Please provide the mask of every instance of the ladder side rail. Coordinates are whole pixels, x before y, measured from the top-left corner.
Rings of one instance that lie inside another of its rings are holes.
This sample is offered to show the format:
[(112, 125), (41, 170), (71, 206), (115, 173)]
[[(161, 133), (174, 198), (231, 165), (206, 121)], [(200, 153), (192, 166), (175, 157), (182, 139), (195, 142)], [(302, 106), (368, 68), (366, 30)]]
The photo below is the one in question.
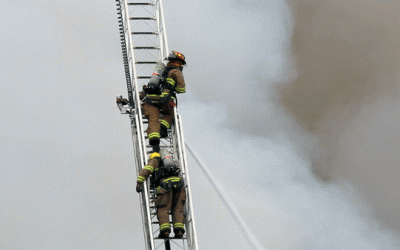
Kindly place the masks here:
[(171, 126), (172, 145), (172, 147), (174, 155), (174, 159), (178, 159), (179, 161), (180, 166), (182, 166), (182, 163), (180, 158), (179, 157), (179, 150), (178, 141), (176, 136), (177, 132), (176, 134), (177, 127), (175, 126), (176, 122), (175, 123), (176, 115), (174, 118), (174, 126)]
[[(184, 144), (182, 144), (182, 131), (180, 127), (180, 119), (179, 121), (180, 116), (178, 116), (176, 109), (176, 107), (174, 107), (174, 117), (175, 123), (174, 121), (175, 132), (175, 136), (177, 144), (179, 161), (181, 166), (183, 175), (187, 185), (187, 202), (185, 205), (186, 218), (185, 222), (187, 229), (187, 233), (186, 233), (188, 240), (190, 246), (197, 245), (197, 244), (193, 243), (197, 241), (195, 239), (196, 237), (192, 222), (194, 222), (194, 216), (192, 208), (192, 206), (190, 206), (191, 202), (190, 183), (188, 183), (187, 166), (185, 161), (184, 160), (184, 149), (183, 151)], [(190, 220), (189, 221), (188, 216), (190, 216)]]
[[(148, 184), (145, 182), (143, 185), (143, 190), (140, 194), (141, 208), (142, 214), (142, 218), (144, 230), (145, 241), (147, 246), (147, 249), (152, 250), (154, 249), (154, 244), (151, 229), (152, 231), (151, 222), (151, 217), (149, 205), (147, 201), (149, 196), (148, 191)], [(136, 163), (137, 175), (139, 172), (142, 168), (143, 164), (142, 158), (143, 160), (142, 146), (142, 142), (140, 139), (140, 134), (138, 130), (139, 126), (138, 121), (138, 116), (139, 115), (135, 114), (135, 120), (136, 132), (134, 127), (132, 127), (133, 140), (135, 136), (136, 138), (134, 144), (136, 144)]]
[(158, 5), (157, 4), (155, 9), (156, 13), (156, 25), (158, 36), (160, 49), (160, 53), (159, 54), (161, 58), (161, 63), (163, 60), (163, 49), (164, 47), (163, 40), (161, 32), (161, 27), (162, 29), (160, 22), (163, 20), (160, 20), (160, 9)]
[[(139, 141), (137, 137), (137, 128), (136, 123), (137, 119), (135, 119), (137, 115), (133, 116), (133, 114), (130, 114), (131, 124), (131, 135), (132, 133), (133, 146), (135, 154), (137, 155), (140, 150), (139, 143)], [(146, 211), (145, 212), (146, 209), (142, 199), (142, 195), (140, 194), (139, 198), (140, 202), (140, 209), (142, 217), (142, 225), (145, 232), (147, 232)], [(146, 249), (150, 249), (150, 243), (148, 239), (149, 239), (146, 233), (142, 236), (144, 236), (144, 240), (146, 248)], [(138, 159), (137, 157), (135, 163), (136, 173), (139, 173), (140, 163), (137, 159)]]
[[(186, 174), (186, 168), (185, 163), (183, 160), (182, 147), (180, 133), (178, 115), (175, 106), (174, 111), (174, 124), (173, 128), (174, 142), (175, 152), (178, 154), (174, 156), (179, 159), (179, 163), (181, 167), (181, 172), (185, 182), (185, 186), (188, 187), (189, 184), (187, 183)], [(192, 215), (191, 216), (190, 211), (187, 206), (190, 202), (190, 198), (188, 192), (186, 192), (187, 196), (185, 205), (184, 206), (185, 221), (186, 231), (187, 240), (189, 247), (192, 240), (191, 233), (192, 232), (190, 223)]]
[(184, 164), (183, 159), (182, 150), (181, 152), (182, 147), (180, 137), (180, 133), (178, 125), (179, 124), (177, 118), (178, 120), (176, 105), (173, 109), (174, 117), (174, 126), (175, 128), (173, 132), (175, 132), (174, 135), (174, 142), (176, 149), (177, 147), (178, 157), (179, 161), (182, 168), (183, 171), (185, 169), (183, 165)]
[[(129, 14), (127, 1), (125, 0), (124, 4), (125, 8), (125, 16), (127, 25), (129, 53), (130, 53), (131, 63), (130, 71), (133, 76), (131, 79), (134, 80), (135, 102), (135, 108), (134, 106), (136, 117), (136, 126), (138, 134), (139, 150), (138, 155), (136, 155), (138, 163), (138, 169), (142, 169), (145, 162), (147, 162), (147, 156), (145, 146), (145, 142), (143, 130), (143, 126), (142, 115), (139, 96), (136, 67), (134, 60), (135, 56), (133, 47), (132, 34), (130, 23), (130, 19)], [(143, 188), (143, 193), (142, 198), (143, 202), (142, 206), (146, 215), (145, 221), (146, 219), (147, 223), (145, 223), (147, 229), (144, 233), (147, 237), (148, 245), (150, 250), (155, 250), (154, 239), (151, 224), (151, 218), (148, 200), (149, 200), (149, 186), (145, 182)], [(139, 172), (136, 173), (139, 174)]]
[(191, 189), (190, 180), (189, 169), (187, 163), (187, 161), (184, 135), (181, 115), (177, 115), (179, 125), (178, 129), (180, 130), (180, 134), (182, 149), (181, 147), (182, 152), (183, 160), (185, 171), (186, 179), (188, 188), (187, 189), (188, 197), (189, 197), (187, 206), (189, 207), (186, 209), (190, 211), (191, 221), (191, 229), (192, 231), (190, 235), (190, 241), (191, 249), (196, 250), (198, 249), (197, 236), (195, 220), (194, 211), (193, 207)]
[(164, 46), (163, 48), (166, 50), (162, 50), (162, 58), (164, 58), (168, 55), (169, 51), (167, 37), (164, 15), (163, 8), (162, 0), (158, 0), (159, 2), (159, 6), (162, 22), (162, 28), (163, 30), (162, 35), (164, 43), (163, 42)]
[(161, 11), (160, 6), (157, 1), (154, 3), (156, 7), (157, 28), (157, 30), (159, 42), (159, 48), (160, 48), (159, 52), (161, 61), (163, 61), (166, 56), (165, 57), (166, 53), (165, 50), (164, 50), (166, 46), (165, 47), (165, 42), (163, 30), (164, 29), (163, 24), (163, 18), (161, 15)]
[(158, 58), (160, 61), (161, 63), (163, 60), (163, 56), (162, 58), (163, 52), (162, 54), (163, 43), (161, 39), (161, 35), (160, 30), (161, 30), (160, 23), (160, 11), (158, 6), (156, 2), (154, 2), (153, 5), (154, 10), (155, 14), (155, 29), (157, 34), (158, 42)]

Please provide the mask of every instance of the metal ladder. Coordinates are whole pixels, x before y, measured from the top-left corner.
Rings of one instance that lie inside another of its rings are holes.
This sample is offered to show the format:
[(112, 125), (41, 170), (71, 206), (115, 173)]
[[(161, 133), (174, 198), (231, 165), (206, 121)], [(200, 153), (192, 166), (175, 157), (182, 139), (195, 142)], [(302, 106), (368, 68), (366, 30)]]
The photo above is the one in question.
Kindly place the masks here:
[[(162, 62), (169, 52), (168, 47), (163, 13), (162, 0), (116, 0), (121, 42), (129, 102), (129, 107), (124, 107), (121, 103), (119, 107), (122, 114), (128, 114), (130, 119), (136, 169), (137, 175), (147, 163), (149, 154), (152, 149), (148, 142), (146, 131), (148, 122), (142, 114), (139, 97), (139, 93), (147, 82), (154, 70), (157, 62)], [(185, 214), (185, 227), (186, 233), (182, 239), (168, 238), (170, 239), (158, 239), (159, 228), (154, 203), (156, 196), (154, 188), (150, 187), (148, 179), (144, 184), (144, 190), (140, 195), (142, 219), (146, 250), (156, 250), (165, 244), (165, 249), (183, 249), (194, 250), (198, 249), (189, 176), (181, 118), (174, 107), (175, 115), (174, 124), (168, 132), (168, 136), (161, 139), (160, 147), (169, 149), (172, 153), (174, 160), (178, 159), (186, 186), (187, 198), (184, 208)]]

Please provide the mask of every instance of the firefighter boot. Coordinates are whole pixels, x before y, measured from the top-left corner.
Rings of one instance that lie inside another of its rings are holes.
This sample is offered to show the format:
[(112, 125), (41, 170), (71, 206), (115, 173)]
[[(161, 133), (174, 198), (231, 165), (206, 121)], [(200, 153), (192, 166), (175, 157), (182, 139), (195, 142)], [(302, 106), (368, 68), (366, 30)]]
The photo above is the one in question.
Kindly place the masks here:
[(160, 136), (162, 138), (164, 138), (168, 136), (167, 128), (163, 125), (161, 125)]
[(169, 238), (170, 230), (171, 229), (164, 229), (160, 230), (160, 233), (158, 237), (161, 238)]
[(176, 238), (183, 238), (183, 233), (184, 235), (185, 231), (183, 228), (175, 228), (174, 231), (175, 235), (173, 236)]
[(160, 152), (160, 148), (159, 144), (156, 144), (152, 146), (153, 148), (153, 154), (155, 152), (159, 153)]
[(153, 153), (155, 152), (159, 153), (160, 149), (159, 143), (160, 145), (160, 141), (157, 137), (157, 139), (151, 139), (149, 142), (149, 143), (153, 148)]

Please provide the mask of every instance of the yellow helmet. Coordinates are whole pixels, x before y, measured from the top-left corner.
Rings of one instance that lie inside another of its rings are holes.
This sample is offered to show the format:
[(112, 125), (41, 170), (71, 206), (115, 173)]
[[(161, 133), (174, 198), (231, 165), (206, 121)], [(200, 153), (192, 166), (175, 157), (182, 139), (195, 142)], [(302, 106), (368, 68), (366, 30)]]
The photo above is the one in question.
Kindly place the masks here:
[(156, 152), (155, 152), (151, 154), (149, 158), (150, 159), (157, 157), (160, 157), (160, 154)]

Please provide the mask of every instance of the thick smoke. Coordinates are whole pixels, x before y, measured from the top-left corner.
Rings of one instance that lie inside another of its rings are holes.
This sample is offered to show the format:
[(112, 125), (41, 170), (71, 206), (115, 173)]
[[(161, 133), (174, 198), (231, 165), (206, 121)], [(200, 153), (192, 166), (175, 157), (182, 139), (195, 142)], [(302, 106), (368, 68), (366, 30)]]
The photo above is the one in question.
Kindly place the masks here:
[(349, 180), (364, 193), (374, 206), (378, 217), (394, 228), (400, 231), (400, 185), (398, 180), (400, 176), (399, 165), (400, 160), (399, 99), (398, 89), (400, 65), (400, 17), (399, 4), (392, 1), (359, 1), (329, 0), (325, 1), (313, 0), (288, 0), (294, 24), (291, 41), (292, 56), (296, 70), (296, 79), (278, 87), (280, 96), (279, 103), (293, 116), (298, 124), (318, 141), (309, 155), (312, 159), (314, 173), (322, 179), (328, 181), (343, 179)]

